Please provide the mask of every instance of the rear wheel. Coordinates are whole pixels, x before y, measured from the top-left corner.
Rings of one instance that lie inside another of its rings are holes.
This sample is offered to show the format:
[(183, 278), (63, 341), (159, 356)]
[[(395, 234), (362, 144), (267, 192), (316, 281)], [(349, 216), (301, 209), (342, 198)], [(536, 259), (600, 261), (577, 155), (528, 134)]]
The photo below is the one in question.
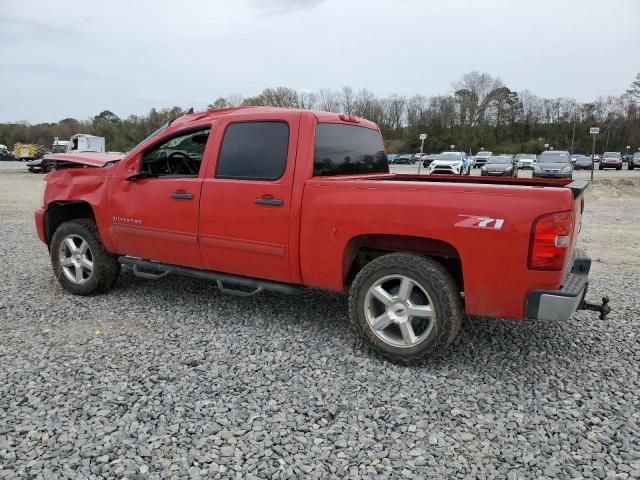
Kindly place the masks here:
[(51, 260), (54, 274), (62, 286), (70, 292), (79, 295), (88, 295), (105, 291), (111, 287), (118, 277), (120, 266), (117, 257), (108, 253), (101, 242), (97, 228), (93, 221), (86, 219), (79, 219), (66, 222), (59, 226), (53, 236), (51, 243)]
[(389, 360), (406, 364), (422, 360), (430, 354), (449, 345), (459, 332), (463, 315), (463, 306), (457, 285), (444, 267), (432, 259), (404, 253), (393, 253), (377, 258), (365, 266), (357, 275), (350, 290), (349, 303), (350, 320), (354, 329), (371, 348)]

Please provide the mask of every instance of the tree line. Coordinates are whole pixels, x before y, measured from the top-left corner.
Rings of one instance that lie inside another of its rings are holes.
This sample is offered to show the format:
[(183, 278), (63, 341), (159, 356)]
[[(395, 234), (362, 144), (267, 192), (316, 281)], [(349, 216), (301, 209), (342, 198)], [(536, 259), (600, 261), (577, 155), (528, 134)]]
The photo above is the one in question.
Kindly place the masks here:
[[(571, 98), (542, 98), (527, 90), (519, 91), (510, 90), (500, 79), (474, 70), (451, 84), (451, 93), (429, 97), (422, 95), (405, 96), (396, 94), (379, 98), (367, 89), (356, 90), (348, 86), (338, 90), (322, 89), (314, 92), (283, 87), (266, 88), (256, 96), (244, 98), (237, 94), (215, 99), (207, 108), (213, 109), (243, 106), (265, 105), (346, 113), (371, 120), (379, 125), (385, 138), (386, 150), (391, 153), (414, 152), (419, 149), (419, 133), (428, 133), (425, 152), (439, 152), (453, 146), (473, 154), (482, 148), (501, 153), (539, 153), (547, 143), (557, 150), (568, 150), (585, 153), (591, 151), (591, 139), (588, 132), (590, 126), (601, 127), (595, 151), (625, 151), (628, 145), (632, 153), (640, 147), (640, 72), (626, 93), (616, 96), (599, 97), (591, 102), (579, 102)], [(131, 115), (123, 119), (107, 109), (89, 120), (66, 118), (58, 122), (32, 125), (25, 122), (0, 124), (0, 143), (12, 145), (18, 142), (50, 145), (54, 137), (65, 139), (76, 133), (88, 133), (106, 137), (108, 151), (126, 151), (168, 121), (182, 114), (182, 107), (153, 109), (146, 115)]]

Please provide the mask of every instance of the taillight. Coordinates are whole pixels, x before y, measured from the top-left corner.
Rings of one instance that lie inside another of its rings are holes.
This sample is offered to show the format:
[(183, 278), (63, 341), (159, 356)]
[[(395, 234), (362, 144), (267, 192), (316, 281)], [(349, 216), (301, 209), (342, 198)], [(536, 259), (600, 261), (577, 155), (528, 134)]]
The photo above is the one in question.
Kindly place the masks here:
[(534, 223), (531, 236), (531, 241), (529, 253), (529, 268), (537, 270), (562, 270), (564, 263), (566, 254), (571, 244), (573, 229), (573, 213), (569, 211), (549, 214), (539, 217)]

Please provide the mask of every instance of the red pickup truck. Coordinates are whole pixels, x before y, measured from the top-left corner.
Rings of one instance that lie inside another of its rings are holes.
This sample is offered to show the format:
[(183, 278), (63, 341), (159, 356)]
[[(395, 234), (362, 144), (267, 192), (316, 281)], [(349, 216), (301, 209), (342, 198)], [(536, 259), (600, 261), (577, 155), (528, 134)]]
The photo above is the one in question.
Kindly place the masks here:
[(47, 176), (43, 204), (34, 215), (39, 238), (49, 246), (54, 274), (65, 289), (81, 296), (109, 290), (117, 278), (121, 264), (131, 264), (136, 275), (154, 280), (172, 273), (213, 280), (223, 292), (244, 296), (267, 290), (293, 294), (309, 287), (349, 293), (349, 317), (356, 331), (382, 356), (405, 363), (420, 359), (454, 341), (464, 314), (518, 319), (533, 318), (562, 322), (582, 306), (606, 313), (608, 307), (585, 304), (590, 259), (575, 248), (581, 220), (585, 182), (556, 180), (390, 174), (380, 131), (374, 123), (348, 115), (264, 107), (246, 107), (187, 114), (156, 131), (126, 155), (81, 153), (49, 155), (58, 168)]

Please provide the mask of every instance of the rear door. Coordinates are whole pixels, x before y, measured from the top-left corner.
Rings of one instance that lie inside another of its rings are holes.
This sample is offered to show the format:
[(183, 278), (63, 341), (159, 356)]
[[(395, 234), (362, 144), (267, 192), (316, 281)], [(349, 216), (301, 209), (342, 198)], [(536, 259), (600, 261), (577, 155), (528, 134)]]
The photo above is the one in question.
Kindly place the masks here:
[(293, 177), (300, 119), (300, 114), (296, 112), (284, 114), (261, 114), (259, 120), (227, 120), (216, 124), (214, 141), (218, 147), (217, 161), (212, 164), (203, 182), (200, 207), (199, 241), (204, 268), (217, 271), (286, 282), (291, 278), (289, 266), (289, 227)]

